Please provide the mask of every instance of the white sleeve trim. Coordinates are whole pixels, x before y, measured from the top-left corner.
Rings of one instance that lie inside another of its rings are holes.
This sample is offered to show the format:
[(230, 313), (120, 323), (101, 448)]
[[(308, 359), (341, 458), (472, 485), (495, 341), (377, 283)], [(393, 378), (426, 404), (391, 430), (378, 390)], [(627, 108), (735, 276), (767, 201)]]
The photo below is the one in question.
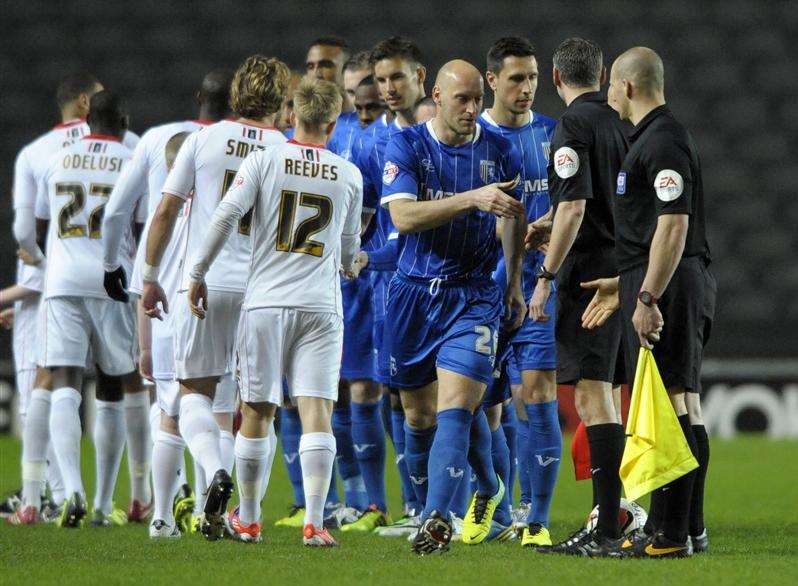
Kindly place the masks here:
[(167, 188), (165, 185), (162, 191), (162, 194), (175, 196), (184, 201), (188, 199), (188, 194), (183, 194), (172, 188)]
[(387, 208), (387, 204), (393, 201), (404, 199), (415, 201), (417, 201), (418, 197), (416, 194), (407, 193), (408, 192), (397, 193), (382, 197), (380, 201), (380, 205)]

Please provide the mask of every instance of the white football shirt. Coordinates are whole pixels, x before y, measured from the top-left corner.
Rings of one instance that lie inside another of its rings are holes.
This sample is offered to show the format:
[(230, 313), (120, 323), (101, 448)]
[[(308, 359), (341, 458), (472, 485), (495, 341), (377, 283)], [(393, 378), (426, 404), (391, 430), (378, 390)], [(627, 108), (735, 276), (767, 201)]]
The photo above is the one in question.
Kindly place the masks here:
[[(292, 142), (254, 153), (245, 160), (224, 199), (243, 213), (253, 208), (251, 273), (244, 299), (244, 308), (287, 307), (309, 311), (342, 313), (339, 269), (342, 256), (342, 239), (347, 240), (345, 254), (351, 258), (359, 248), (359, 236), (362, 205), (362, 176), (356, 166), (322, 147)], [(210, 271), (215, 267), (226, 268), (217, 259)]]
[[(180, 255), (180, 291), (188, 290), (189, 282), (189, 268), (186, 263), (202, 242), (205, 231), (219, 202), (227, 190), (243, 160), (250, 152), (286, 142), (286, 138), (277, 129), (256, 124), (225, 120), (209, 126), (189, 136), (183, 144), (163, 187), (164, 193), (187, 200), (193, 188), (193, 196), (186, 222), (187, 238)], [(249, 274), (250, 245), (249, 226), (251, 215), (243, 217), (238, 229), (228, 239), (215, 264), (206, 276), (207, 287), (212, 290), (244, 292)]]
[[(60, 296), (86, 296), (108, 299), (103, 284), (103, 264), (102, 224), (104, 208), (124, 165), (131, 157), (131, 151), (114, 137), (99, 135), (86, 135), (79, 141), (63, 149), (51, 157), (49, 165), (40, 179), (36, 207), (37, 217), (51, 219), (49, 228), (44, 290), (45, 298)], [(121, 247), (120, 259), (126, 271), (130, 275), (135, 247), (132, 231), (128, 224)]]

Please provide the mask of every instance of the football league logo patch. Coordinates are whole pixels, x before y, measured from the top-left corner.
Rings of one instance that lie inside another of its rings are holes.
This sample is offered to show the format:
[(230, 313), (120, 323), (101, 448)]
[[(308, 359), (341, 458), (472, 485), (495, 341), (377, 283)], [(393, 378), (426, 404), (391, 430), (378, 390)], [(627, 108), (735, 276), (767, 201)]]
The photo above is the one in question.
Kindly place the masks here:
[(680, 197), (683, 192), (684, 185), (682, 176), (674, 170), (666, 169), (659, 172), (655, 177), (654, 186), (657, 197), (664, 202), (670, 202)]
[(392, 184), (395, 179), (398, 175), (399, 169), (397, 165), (391, 161), (386, 161), (383, 171), (383, 175), (382, 178), (383, 184), (388, 185)]
[(485, 184), (492, 183), (495, 181), (495, 162), (488, 160), (480, 160), (480, 177)]
[(565, 146), (558, 148), (554, 155), (554, 168), (556, 173), (560, 178), (565, 179), (572, 177), (579, 171), (579, 158), (577, 154), (572, 148)]
[(550, 159), (550, 142), (542, 142), (541, 144), (543, 152), (546, 161), (547, 163)]

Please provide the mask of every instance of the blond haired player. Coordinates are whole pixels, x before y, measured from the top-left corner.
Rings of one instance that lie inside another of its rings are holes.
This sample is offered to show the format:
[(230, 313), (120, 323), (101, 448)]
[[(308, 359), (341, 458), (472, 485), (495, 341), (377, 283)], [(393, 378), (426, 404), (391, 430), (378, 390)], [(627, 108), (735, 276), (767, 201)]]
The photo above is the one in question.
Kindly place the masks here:
[[(101, 373), (122, 378), (122, 386), (129, 390), (138, 385), (134, 361), (134, 317), (131, 305), (108, 300), (102, 285), (102, 214), (109, 194), (131, 152), (120, 142), (127, 126), (127, 116), (121, 98), (107, 91), (92, 95), (88, 120), (92, 133), (55, 154), (40, 181), (36, 213), (40, 218), (51, 218), (47, 245), (49, 263), (45, 272), (44, 299), (39, 311), (38, 364), (50, 370), (53, 383), (51, 403), (34, 393), (30, 402), (37, 402), (36, 417), (37, 423), (49, 415), (49, 432), (65, 483), (67, 498), (60, 522), (61, 527), (78, 527), (86, 514), (85, 495), (81, 477), (80, 460), (81, 426), (79, 412), (83, 374), (90, 348)], [(93, 525), (111, 524), (112, 503), (111, 499), (125, 440), (123, 408), (119, 397), (101, 396), (98, 383), (97, 419), (95, 429), (95, 445), (97, 456), (97, 491), (95, 495)], [(125, 236), (126, 262), (131, 266), (134, 247), (132, 231), (129, 224)], [(39, 449), (46, 444), (47, 428), (37, 424), (35, 442)]]
[(243, 420), (236, 442), (240, 508), (229, 516), (237, 537), (250, 542), (260, 540), (260, 497), (270, 443), (267, 432), (277, 406), (282, 402), (282, 379), (287, 377), (289, 392), (299, 411), (303, 430), (299, 446), (306, 506), (303, 540), (306, 546), (332, 547), (337, 543), (323, 527), (323, 512), (337, 447), (331, 426), (332, 406), (337, 397), (343, 338), (343, 326), (339, 268), (349, 273), (360, 243), (360, 222), (362, 207), (362, 176), (353, 164), (325, 149), (341, 107), (340, 90), (335, 84), (321, 80), (304, 80), (294, 96), (296, 135), (289, 143), (252, 154), (244, 162), (214, 217), (193, 265), (188, 298), (193, 312), (213, 320), (214, 307), (207, 307), (208, 287), (204, 279), (213, 272), (213, 263), (243, 215), (254, 206), (251, 271), (238, 330), (238, 348)]
[[(236, 120), (224, 120), (191, 135), (184, 142), (162, 189), (164, 194), (152, 219), (147, 237), (146, 259), (142, 271), (143, 286), (142, 305), (148, 316), (161, 319), (161, 310), (168, 312), (169, 306), (166, 294), (158, 281), (159, 268), (179, 214), (193, 189), (193, 197), (187, 219), (187, 240), (181, 255), (179, 291), (186, 291), (189, 283), (187, 262), (195, 251), (219, 201), (229, 186), (244, 158), (253, 151), (285, 142), (285, 138), (273, 125), (290, 78), (290, 70), (278, 59), (255, 55), (247, 59), (236, 72), (231, 86), (230, 101)], [(220, 430), (211, 410), (219, 377), (231, 371), (237, 324), (249, 271), (251, 214), (245, 214), (221, 253), (222, 262), (208, 276), (210, 316), (206, 321), (189, 312), (185, 296), (178, 296), (173, 322), (175, 375), (180, 384), (179, 430), (192, 455), (204, 469), (208, 486), (200, 530), (210, 540), (219, 539), (223, 530), (222, 514), (233, 489), (230, 471), (224, 468), (220, 448)]]

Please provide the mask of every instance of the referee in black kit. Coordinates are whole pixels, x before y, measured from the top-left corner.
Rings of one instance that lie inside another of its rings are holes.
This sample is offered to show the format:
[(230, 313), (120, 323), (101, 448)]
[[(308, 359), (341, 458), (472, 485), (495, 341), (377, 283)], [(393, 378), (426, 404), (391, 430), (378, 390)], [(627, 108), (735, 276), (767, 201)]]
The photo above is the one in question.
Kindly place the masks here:
[[(631, 382), (640, 346), (651, 348), (685, 436), (694, 455), (701, 461), (684, 394), (700, 391), (700, 364), (714, 309), (715, 282), (708, 270), (710, 255), (705, 233), (705, 219), (701, 171), (696, 147), (690, 135), (665, 105), (663, 63), (652, 49), (635, 47), (622, 54), (612, 66), (608, 101), (621, 117), (636, 126), (630, 137), (630, 147), (617, 178), (615, 203), (616, 251), (619, 273), (619, 293), (628, 378)], [(692, 553), (689, 540), (691, 499), (697, 472), (693, 471), (674, 481), (652, 496), (653, 531), (647, 538), (622, 543), (621, 554), (639, 557), (684, 557)], [(693, 537), (692, 544), (697, 550), (706, 547), (706, 531)]]
[(628, 148), (626, 136), (632, 129), (608, 105), (600, 86), (607, 79), (601, 49), (588, 39), (570, 38), (559, 45), (553, 56), (553, 77), (558, 93), (567, 106), (553, 133), (548, 166), (548, 185), (554, 213), (548, 248), (529, 307), (530, 318), (538, 321), (550, 319), (545, 313), (546, 303), (552, 291), (552, 280), (557, 273), (557, 322), (558, 384), (575, 384), (575, 406), (586, 428), (590, 448), (594, 503), (600, 505), (596, 529), (589, 533), (583, 529), (553, 546), (538, 548), (540, 552), (587, 556), (603, 555), (620, 537), (618, 522), (621, 491), (619, 472), (624, 446), (624, 435), (619, 408), (613, 397), (613, 383), (622, 330), (620, 314), (611, 315), (599, 329), (582, 328), (582, 317), (595, 292), (584, 284), (596, 287), (601, 279), (614, 279), (618, 274), (615, 256), (613, 209), (616, 178)]

